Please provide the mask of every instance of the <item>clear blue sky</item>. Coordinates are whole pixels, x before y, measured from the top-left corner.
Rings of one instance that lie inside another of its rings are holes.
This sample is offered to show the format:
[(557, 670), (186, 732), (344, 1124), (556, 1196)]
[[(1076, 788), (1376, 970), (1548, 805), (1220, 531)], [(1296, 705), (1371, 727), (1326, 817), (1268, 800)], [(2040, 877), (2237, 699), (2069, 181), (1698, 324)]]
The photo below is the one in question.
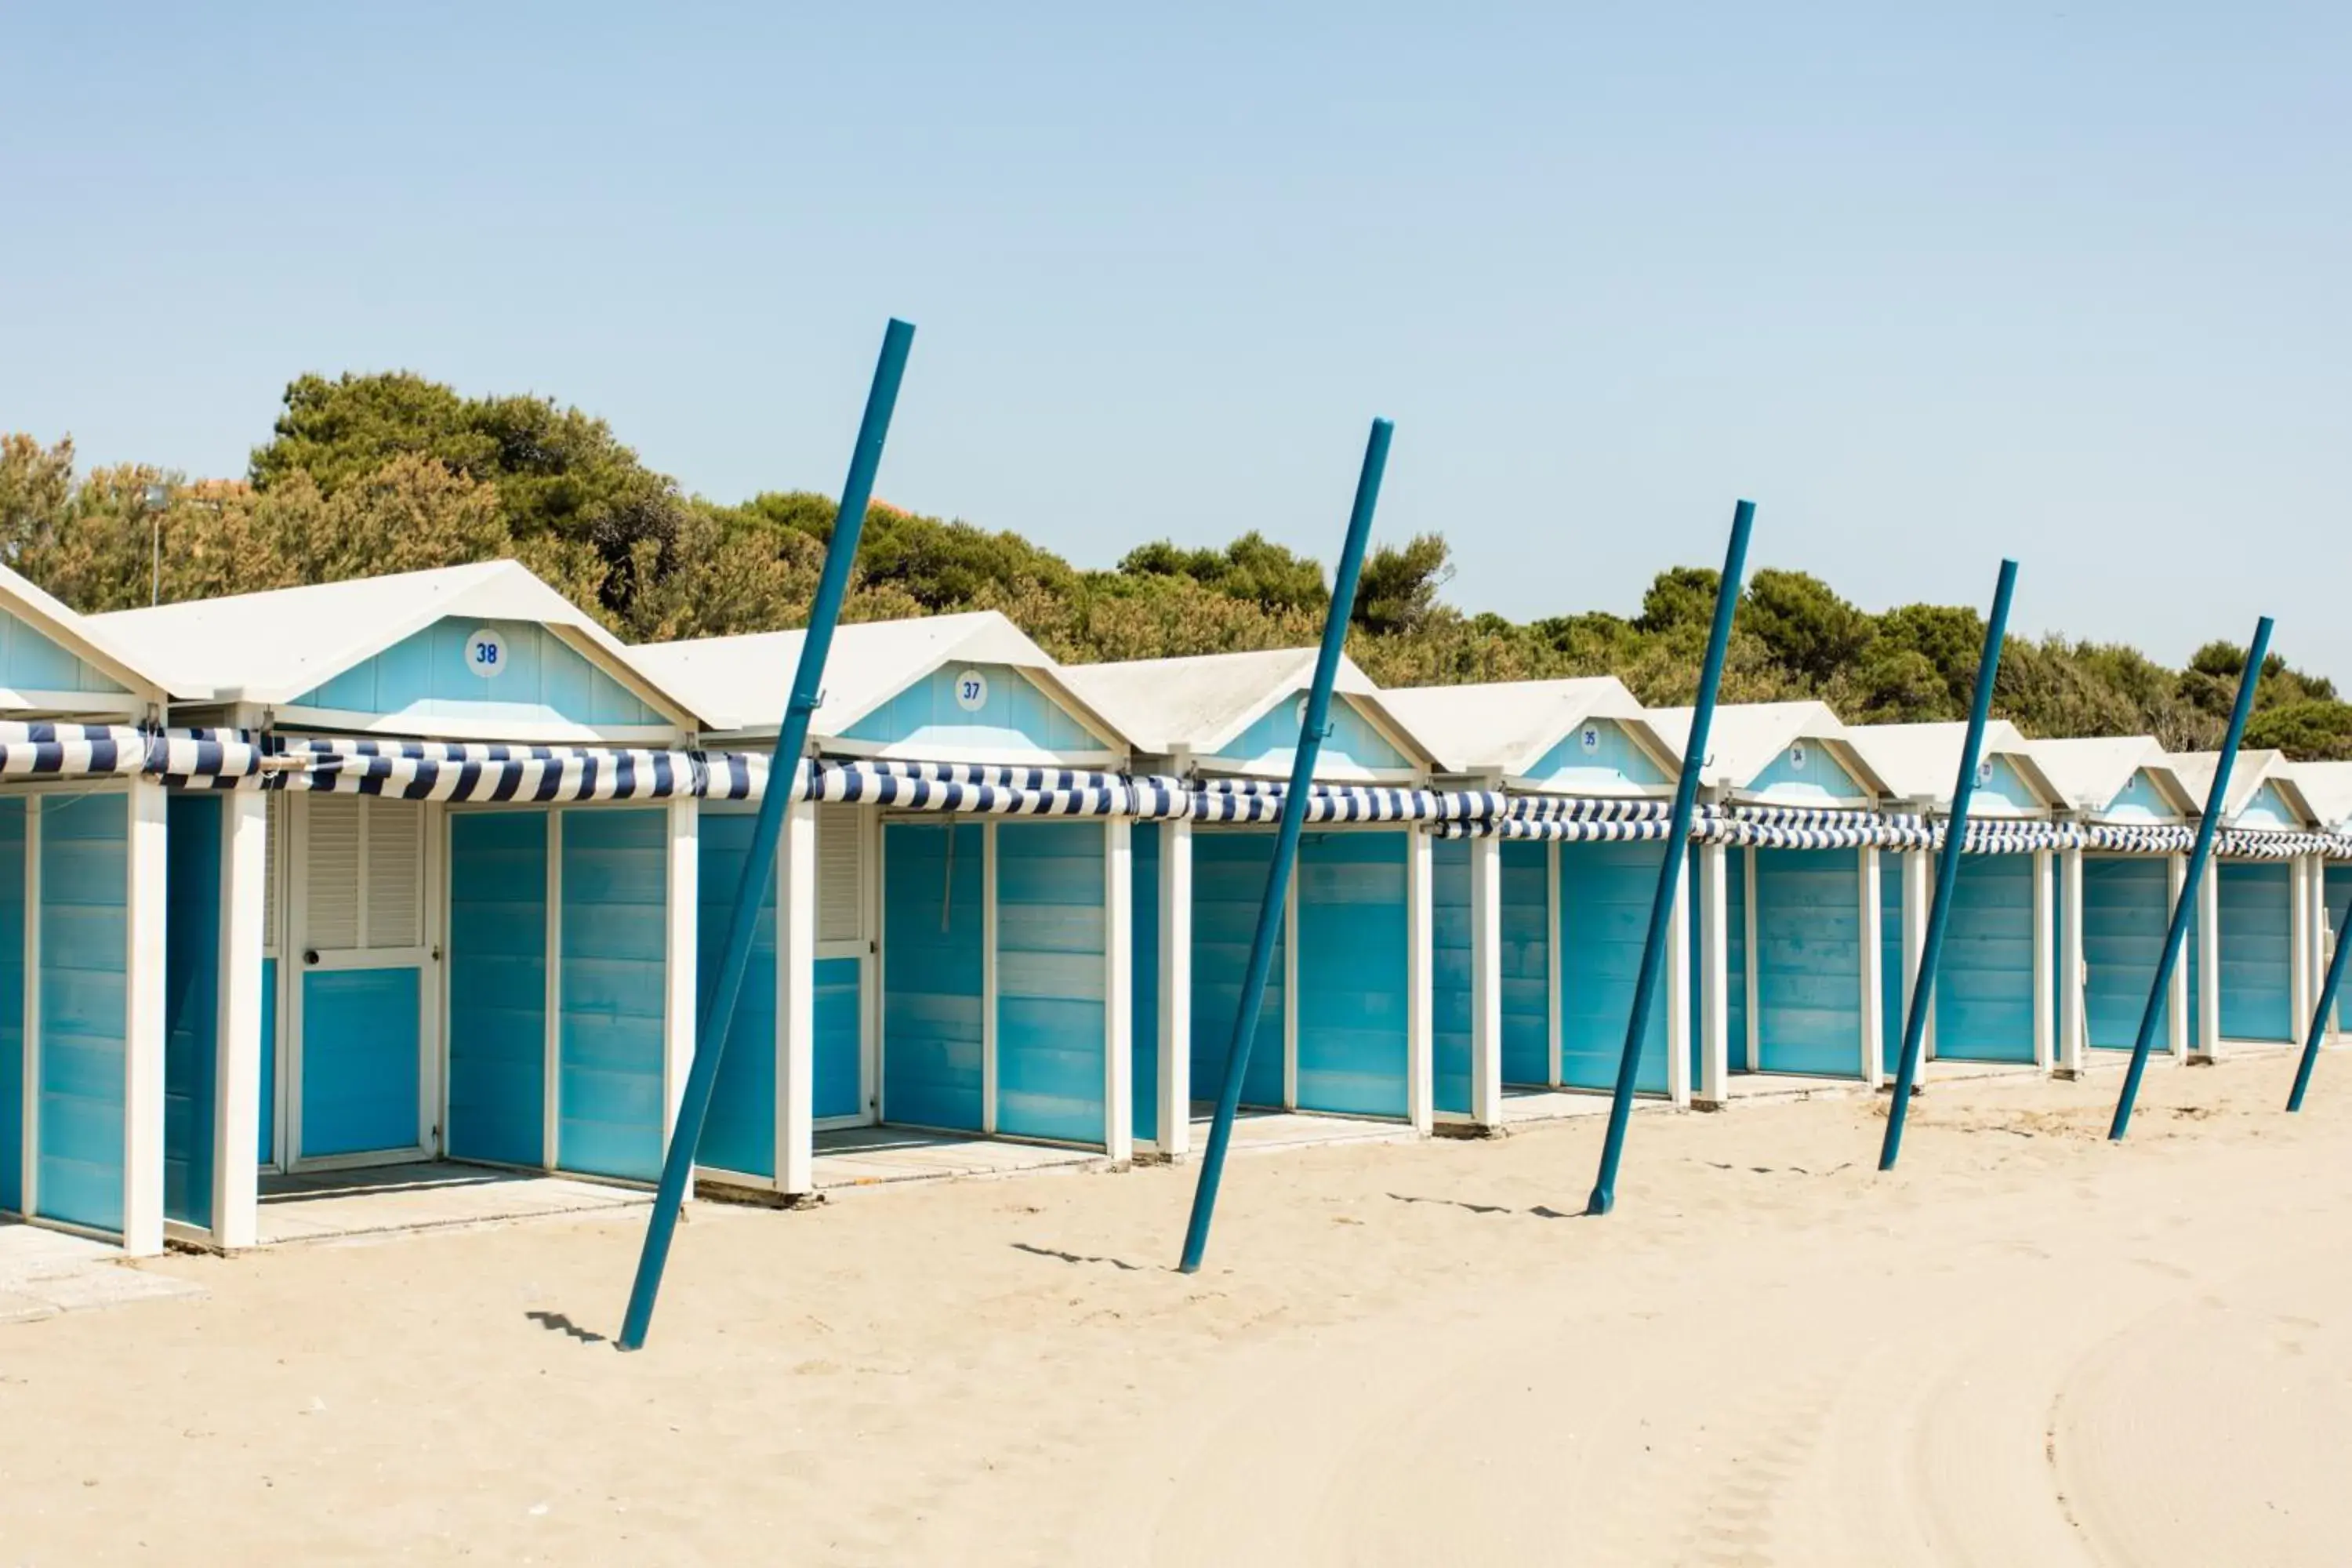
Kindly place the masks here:
[(1, 29), (0, 427), (75, 437), (86, 462), (142, 458), (208, 474), (238, 472), (295, 374), (410, 367), (472, 392), (541, 391), (595, 412), (688, 489), (728, 500), (767, 488), (836, 489), (883, 319), (901, 313), (920, 328), (881, 491), (901, 504), (1019, 531), (1090, 565), (1153, 536), (1220, 542), (1250, 526), (1328, 559), (1370, 416), (1399, 422), (1380, 536), (1442, 529), (1456, 548), (1455, 603), (1515, 616), (1633, 605), (1659, 567), (1717, 561), (1733, 499), (1759, 500), (1759, 563), (1817, 571), (1862, 604), (1988, 600), (1999, 553), (2021, 556), (2020, 625), (2134, 641), (2168, 660), (2275, 613), (2281, 650), (2351, 685), (2352, 6), (2088, 4), (1952, 5), (1132, 6), (97, 5), (35, 1)]

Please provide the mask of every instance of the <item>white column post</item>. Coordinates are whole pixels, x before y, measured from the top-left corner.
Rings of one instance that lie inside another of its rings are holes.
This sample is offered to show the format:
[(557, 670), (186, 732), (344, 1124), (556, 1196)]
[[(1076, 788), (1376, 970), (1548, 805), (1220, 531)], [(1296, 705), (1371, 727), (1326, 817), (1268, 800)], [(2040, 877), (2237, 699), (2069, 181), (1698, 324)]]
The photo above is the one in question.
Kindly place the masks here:
[(26, 857), (24, 899), (23, 992), (20, 1195), (23, 1214), (28, 1218), (39, 1213), (39, 1182), (37, 1089), (40, 1079), (41, 1010), (40, 1006), (43, 813), (44, 796), (36, 793), (26, 800)]
[(1563, 1041), (1562, 984), (1563, 973), (1560, 858), (1561, 844), (1558, 839), (1546, 840), (1547, 859), (1546, 904), (1546, 979), (1548, 1064), (1547, 1085), (1555, 1090), (1562, 1087), (1561, 1064)]
[[(998, 1068), (999, 1031), (998, 820), (992, 816), (982, 820), (982, 1132), (992, 1137), (997, 1132), (999, 1077)], [(950, 817), (950, 826), (952, 832), (955, 819)]]
[(2221, 965), (2219, 952), (2219, 912), (2218, 895), (2221, 864), (2218, 858), (2209, 861), (2198, 889), (2199, 1003), (2198, 1037), (2190, 1048), (2189, 1061), (2210, 1063), (2220, 1059)]
[(1192, 823), (1188, 819), (1171, 819), (1160, 825), (1158, 1076), (1156, 1142), (1161, 1157), (1177, 1163), (1188, 1159), (1191, 1152), (1191, 1100), (1190, 1057), (1192, 1045)]
[(1760, 945), (1759, 939), (1759, 899), (1756, 854), (1753, 846), (1743, 846), (1743, 905), (1741, 915), (1744, 930), (1744, 1049), (1747, 1073), (1761, 1073)]
[(1501, 1014), (1501, 840), (1491, 836), (1466, 839), (1470, 863), (1469, 900), (1471, 969), (1470, 1117), (1474, 1125), (1491, 1131), (1502, 1121)]
[[(1902, 1016), (1888, 1023), (1889, 1029), (1899, 1031), (1906, 1026), (1922, 967), (1935, 869), (1934, 856), (1927, 849), (1902, 850), (1903, 883), (1901, 890)], [(1920, 1058), (1924, 1062), (1934, 1059), (1935, 1019), (1932, 1006), (1923, 1021)]]
[(673, 1135), (696, 1048), (698, 1022), (698, 821), (697, 799), (679, 795), (667, 803), (667, 868), (666, 906), (665, 1095), (663, 1113), (663, 1141), (666, 1148)]
[(1108, 1161), (1124, 1166), (1133, 1159), (1133, 1032), (1132, 820), (1116, 816), (1106, 820), (1106, 1000), (1105, 1151)]
[(2289, 861), (2291, 965), (2290, 970), (2290, 1038), (2299, 1043), (2315, 1006), (2316, 988), (2313, 961), (2314, 937), (2312, 883), (2313, 857), (2298, 855)]
[(780, 835), (775, 876), (777, 890), (776, 960), (778, 992), (774, 1048), (777, 1052), (774, 1168), (777, 1189), (789, 1197), (807, 1194), (814, 1191), (813, 1128), (814, 1033), (814, 1006), (816, 913), (816, 805), (804, 798), (788, 805)]
[(1692, 964), (1690, 875), (1687, 858), (1674, 889), (1670, 906), (1665, 970), (1663, 981), (1667, 989), (1666, 1008), (1667, 1080), (1669, 1100), (1679, 1109), (1689, 1109), (1692, 1100), (1691, 1049), (1696, 1025), (1689, 1004)]
[(165, 1041), (166, 793), (159, 780), (136, 776), (129, 786), (124, 1117), (122, 1247), (131, 1257), (160, 1255), (164, 1246), (163, 1180)]
[(2060, 1026), (2057, 1068), (2063, 1076), (2074, 1077), (2084, 1071), (2087, 1048), (2084, 945), (2084, 858), (2081, 847), (2068, 847), (2061, 852), (2060, 941)]
[(1433, 1126), (1433, 845), (1429, 835), (1415, 827), (1407, 829), (1408, 868), (1407, 1110), (1414, 1131), (1427, 1136)]
[(1883, 1085), (1885, 1026), (1883, 1000), (1882, 897), (1878, 847), (1865, 845), (1859, 850), (1861, 921), (1860, 968), (1863, 1066), (1864, 1081), (1874, 1091)]
[[(2189, 972), (2190, 968), (2189, 946), (2195, 940), (2193, 936), (2184, 942), (2184, 949), (2175, 964), (2168, 996), (2168, 1049), (2177, 1062), (2186, 1062), (2190, 1049), (2189, 998)], [(2186, 856), (2177, 854), (2167, 856), (2167, 917), (2179, 904), (2186, 884)], [(2203, 922), (2205, 931), (2211, 931), (2211, 921)], [(2210, 885), (2210, 874), (2205, 884)]]
[(265, 887), (268, 797), (258, 789), (237, 789), (222, 793), (221, 932), (213, 1141), (212, 1237), (215, 1246), (228, 1252), (257, 1245), (258, 1144), (261, 1095)]
[(2057, 1020), (2053, 996), (2055, 911), (2051, 874), (2055, 859), (2051, 850), (2036, 850), (2031, 858), (2033, 884), (2032, 923), (2032, 1025), (2034, 1060), (2037, 1069), (2047, 1074), (2054, 1066)]
[(1727, 1096), (1728, 1051), (1727, 1016), (1727, 849), (1718, 841), (1698, 845), (1699, 892), (1698, 896), (1700, 1002), (1699, 1024), (1700, 1068), (1694, 1102), (1707, 1108), (1721, 1108)]

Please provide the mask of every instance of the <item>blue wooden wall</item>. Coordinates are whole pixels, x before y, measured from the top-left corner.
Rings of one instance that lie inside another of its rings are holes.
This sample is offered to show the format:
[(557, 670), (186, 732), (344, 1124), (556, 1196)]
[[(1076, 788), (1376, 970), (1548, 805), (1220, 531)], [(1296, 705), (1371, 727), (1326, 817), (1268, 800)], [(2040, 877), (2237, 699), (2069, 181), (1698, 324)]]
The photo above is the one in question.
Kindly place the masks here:
[(1759, 1039), (1759, 1071), (1858, 1079), (1862, 1068), (1860, 868), (1857, 850), (1757, 849), (1756, 855)]
[(2218, 879), (2221, 1032), (2223, 1038), (2284, 1042), (2294, 1037), (2291, 999), (2292, 957), (2291, 866), (2285, 861), (2246, 862), (2217, 861), (2212, 868)]
[[(2322, 898), (2326, 912), (2326, 935), (2322, 938), (2319, 973), (2324, 976), (2326, 964), (2333, 959), (2334, 944), (2352, 930), (2352, 867), (2331, 861), (2325, 866)], [(2340, 989), (2334, 1014), (2340, 1022), (2347, 1010), (2347, 998)]]
[(212, 1222), (221, 934), (221, 876), (225, 801), (215, 794), (173, 794), (167, 803), (165, 970), (164, 1212), (169, 1219), (208, 1229)]
[(1664, 770), (1613, 720), (1593, 718), (1565, 737), (1527, 771), (1526, 777), (1563, 793), (1616, 792), (1630, 787), (1659, 787), (1673, 782)]
[(2006, 757), (1992, 755), (1980, 759), (1979, 782), (1974, 794), (1974, 810), (1988, 816), (2011, 815), (2039, 812), (2045, 805)]
[[(875, 744), (932, 748), (948, 760), (972, 749), (1023, 752), (1091, 752), (1111, 749), (1018, 669), (1000, 665), (953, 665), (943, 668), (908, 687), (843, 731), (844, 738)], [(968, 671), (976, 671), (984, 685), (984, 700), (976, 710), (965, 710), (958, 700), (958, 679)]]
[[(1613, 1088), (1624, 1047), (1648, 924), (1665, 847), (1658, 842), (1588, 842), (1559, 845), (1561, 1079), (1565, 1085), (1593, 1089)], [(1636, 1087), (1643, 1092), (1666, 1092), (1667, 1000), (1662, 989), (1651, 1013), (1638, 1066)]]
[[(2132, 1049), (2157, 969), (2170, 913), (2166, 858), (2156, 857), (2084, 857), (2083, 863), (2083, 944), (2085, 967), (2084, 1013), (2087, 1045), (2097, 1049)], [(2168, 998), (2160, 1003), (2155, 1048), (2168, 1050)]]
[(1907, 856), (1890, 850), (1880, 855), (1881, 917), (1881, 1030), (1883, 1070), (1898, 1071), (1903, 1034), (1907, 1025), (1907, 1005), (1904, 988), (1902, 905), (1907, 877)]
[(1793, 742), (1780, 752), (1745, 787), (1746, 792), (1775, 802), (1822, 805), (1864, 797), (1867, 793), (1822, 742), (1811, 739)]
[(882, 1050), (884, 1117), (894, 1123), (979, 1131), (982, 1121), (984, 931), (983, 827), (976, 823), (888, 822), (884, 826)]
[(0, 612), (0, 684), (20, 692), (122, 694), (125, 688), (10, 612)]
[[(1193, 835), (1193, 927), (1191, 1079), (1195, 1100), (1213, 1101), (1220, 1093), (1254, 932), (1266, 889), (1275, 838), (1272, 833), (1196, 829)], [(1280, 927), (1244, 1080), (1242, 1104), (1279, 1109), (1284, 1103), (1286, 1027), (1286, 940)]]
[(1399, 1118), (1408, 1115), (1408, 829), (1353, 832), (1310, 832), (1302, 839), (1298, 863), (1297, 1101), (1300, 1110)]
[(1726, 935), (1727, 990), (1727, 1070), (1754, 1071), (1748, 1047), (1748, 994), (1747, 970), (1747, 919), (1748, 880), (1745, 851), (1738, 848), (1727, 850), (1727, 931)]
[(664, 807), (570, 809), (562, 813), (558, 1041), (558, 1165), (568, 1170), (646, 1182), (658, 1177), (663, 1153), (668, 814)]
[(303, 972), (300, 1157), (314, 1158), (366, 1152), (411, 1151), (420, 1144), (419, 1098), (421, 1005), (419, 971), (413, 967)]
[[(1363, 714), (1346, 693), (1336, 696), (1328, 713), (1332, 731), (1318, 748), (1318, 766), (1355, 767), (1373, 771), (1409, 769), (1412, 764)], [(1218, 759), (1225, 763), (1286, 771), (1292, 765), (1301, 724), (1299, 704), (1304, 693), (1291, 692), (1217, 752)]]
[[(697, 1152), (698, 1160), (721, 1170), (772, 1178), (775, 1175), (775, 1123), (777, 1058), (776, 881), (772, 876), (758, 911), (752, 947), (718, 1071), (709, 1110)], [(704, 811), (698, 823), (698, 1009), (706, 1007), (724, 949), (739, 882), (756, 819), (755, 813)], [(824, 1077), (822, 1053), (814, 1070)]]
[(2288, 803), (2273, 781), (2264, 781), (2231, 826), (2270, 830), (2302, 830), (2306, 826), (2301, 816)]
[(1164, 825), (1155, 822), (1137, 822), (1130, 826), (1131, 954), (1131, 1137), (1148, 1140), (1157, 1139), (1159, 1025), (1161, 976), (1159, 963), (1160, 879)]
[(1501, 880), (1500, 898), (1501, 1077), (1507, 1085), (1547, 1086), (1549, 1073), (1549, 1006), (1551, 978), (1549, 923), (1550, 886), (1548, 846), (1542, 842), (1507, 840), (1499, 846)]
[(24, 1037), (26, 846), (26, 800), (20, 797), (0, 797), (0, 1211), (21, 1214), (24, 1208), (22, 1184), (25, 1121)]
[(1948, 921), (1936, 991), (1936, 1048), (1939, 1059), (2032, 1063), (2034, 1059), (2034, 858), (2030, 854), (1962, 855)]
[(45, 1216), (119, 1235), (123, 1215), (124, 1106), (126, 1087), (128, 799), (121, 791), (43, 800), (40, 837), (39, 1045), (36, 1112), (38, 1212)]
[(529, 1167), (545, 1164), (548, 814), (543, 810), (455, 811), (449, 816), (449, 927), (447, 934), (447, 1152), (456, 1158)]
[(997, 1129), (1007, 1135), (1097, 1144), (1106, 1143), (1107, 983), (1106, 833), (1100, 822), (1007, 820), (996, 826), (996, 1009)]
[[(609, 727), (661, 727), (668, 721), (542, 626), (532, 623), (463, 621), (445, 618), (294, 699), (288, 706), (408, 718), (425, 727), (414, 732), (432, 733), (433, 721), (483, 720)], [(501, 672), (488, 679), (475, 672), (474, 632), (494, 629), (503, 643)]]
[(2179, 808), (2164, 795), (2146, 770), (2135, 771), (2124, 787), (2108, 805), (2103, 814), (2107, 819), (2128, 822), (2170, 820), (2181, 816)]
[(1471, 903), (1471, 842), (1466, 839), (1438, 838), (1433, 841), (1433, 1106), (1440, 1112), (1467, 1114), (1472, 1109), (1473, 974)]

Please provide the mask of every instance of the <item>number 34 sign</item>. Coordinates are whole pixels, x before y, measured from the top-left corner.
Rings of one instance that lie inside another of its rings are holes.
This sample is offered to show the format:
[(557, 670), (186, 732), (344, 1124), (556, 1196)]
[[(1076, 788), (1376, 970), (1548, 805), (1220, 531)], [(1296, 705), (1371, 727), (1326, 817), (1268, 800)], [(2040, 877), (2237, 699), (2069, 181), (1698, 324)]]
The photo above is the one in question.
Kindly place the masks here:
[(468, 635), (464, 645), (464, 658), (467, 668), (477, 677), (487, 679), (495, 678), (503, 672), (509, 661), (507, 649), (502, 636), (495, 630), (484, 628)]

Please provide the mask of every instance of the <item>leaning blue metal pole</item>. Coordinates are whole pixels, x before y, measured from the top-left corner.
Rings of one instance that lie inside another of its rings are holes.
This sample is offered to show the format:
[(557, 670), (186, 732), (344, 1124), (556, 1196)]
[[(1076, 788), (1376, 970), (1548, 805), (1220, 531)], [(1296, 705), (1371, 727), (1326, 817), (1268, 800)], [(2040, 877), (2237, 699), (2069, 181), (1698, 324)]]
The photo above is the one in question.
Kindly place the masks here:
[(1603, 1216), (1612, 1211), (1638, 1072), (1639, 1060), (1662, 972), (1672, 916), (1685, 862), (1687, 841), (1705, 763), (1720, 681), (1743, 578), (1755, 505), (1743, 499), (1737, 506), (1672, 812), (1664, 852), (1614, 1090), (1598, 1175), (1586, 1213)]
[(618, 1343), (625, 1352), (641, 1348), (647, 1332), (746, 971), (761, 905), (768, 891), (783, 819), (821, 689), (827, 654), (844, 598), (914, 332), (912, 325), (893, 318), (887, 327), (841, 499), (751, 842), (738, 883), (719, 970), (702, 1005), (692, 1059)]
[(2347, 931), (2352, 931), (2352, 905), (2347, 905), (2343, 920), (2337, 924), (2336, 943), (2315, 1010), (2286, 1110), (2292, 1113), (2301, 1110), (2325, 1033), (2326, 1021), (2333, 1010), (2345, 970), (2347, 954), (2352, 954), (2352, 940), (2347, 940)]
[(2187, 866), (2183, 886), (2171, 917), (2124, 1084), (2110, 1127), (2110, 1141), (2121, 1141), (2126, 1134), (2168, 985), (2197, 904), (2200, 884), (2226, 806), (2229, 784), (2266, 657), (2273, 623), (2265, 616), (2258, 621), (2231, 713)]
[(1328, 732), (1328, 713), (1392, 434), (1391, 420), (1373, 420), (1327, 616), (1327, 622), (1281, 812), (1277, 837), (1228, 1049), (1223, 1079), (1192, 1206), (1180, 1269), (1188, 1274), (1198, 1271), (1204, 1252), (1276, 943), (1279, 934), (1302, 826), (1308, 806), (1321, 741)]
[(1901, 1042), (1897, 1075), (1879, 1163), (1881, 1172), (1893, 1170), (1899, 1157), (1909, 1101), (1916, 1079), (1927, 1017), (1933, 1004), (1940, 952), (1968, 828), (1969, 814), (2018, 568), (2014, 560), (2002, 561), (1974, 689), (1971, 711), (1949, 809), (1927, 923)]

